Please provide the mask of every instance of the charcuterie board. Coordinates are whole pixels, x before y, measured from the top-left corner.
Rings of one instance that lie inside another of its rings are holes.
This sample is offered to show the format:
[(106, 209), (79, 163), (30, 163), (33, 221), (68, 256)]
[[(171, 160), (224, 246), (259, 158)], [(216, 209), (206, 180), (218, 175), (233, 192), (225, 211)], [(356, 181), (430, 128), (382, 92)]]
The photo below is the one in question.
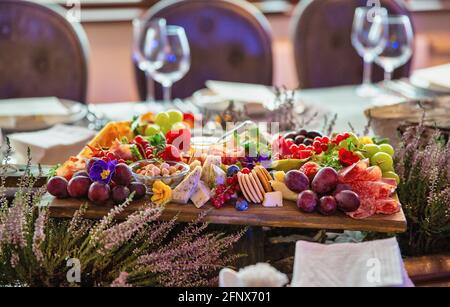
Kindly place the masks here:
[[(171, 203), (166, 204), (161, 218), (164, 220), (169, 220), (178, 214), (177, 220), (180, 222), (190, 222), (196, 219), (199, 214), (206, 210), (208, 212), (204, 220), (211, 223), (218, 224), (243, 225), (254, 226), (281, 227), (340, 230), (351, 230), (368, 231), (388, 233), (400, 233), (405, 231), (407, 223), (404, 214), (402, 210), (392, 215), (375, 215), (361, 220), (348, 218), (345, 214), (340, 213), (330, 216), (324, 216), (318, 213), (304, 213), (298, 210), (294, 202), (288, 201), (284, 201), (283, 207), (271, 208), (266, 208), (260, 205), (251, 205), (248, 210), (241, 212), (235, 210), (234, 206), (225, 206), (220, 209), (216, 209), (208, 204), (199, 209), (191, 205), (183, 205)], [(49, 206), (50, 213), (51, 217), (70, 218), (86, 201), (71, 198), (67, 199), (57, 199), (49, 195), (45, 195), (42, 203)], [(108, 204), (100, 206), (88, 202), (88, 208), (85, 215), (86, 218), (99, 219), (106, 215), (113, 206), (112, 204)], [(149, 203), (143, 200), (139, 200), (131, 203), (118, 218), (123, 218)]]

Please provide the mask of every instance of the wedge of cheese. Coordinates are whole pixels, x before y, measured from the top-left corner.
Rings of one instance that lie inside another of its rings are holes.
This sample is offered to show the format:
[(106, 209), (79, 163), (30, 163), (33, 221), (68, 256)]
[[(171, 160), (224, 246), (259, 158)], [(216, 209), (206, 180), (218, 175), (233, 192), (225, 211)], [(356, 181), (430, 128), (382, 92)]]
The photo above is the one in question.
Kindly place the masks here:
[(195, 191), (191, 197), (190, 199), (197, 208), (201, 208), (211, 197), (211, 191), (207, 185), (202, 181), (199, 181), (199, 182)]
[(221, 163), (221, 158), (220, 156), (212, 155), (208, 155), (205, 160), (204, 165), (203, 163), (203, 168), (201, 176), (201, 179), (206, 182), (208, 181), (209, 174), (211, 171), (212, 165), (217, 165), (215, 166), (220, 167)]
[(186, 204), (196, 190), (198, 184), (200, 180), (202, 168), (201, 166), (196, 166), (193, 171), (188, 174), (181, 182), (172, 192), (172, 201), (177, 203)]

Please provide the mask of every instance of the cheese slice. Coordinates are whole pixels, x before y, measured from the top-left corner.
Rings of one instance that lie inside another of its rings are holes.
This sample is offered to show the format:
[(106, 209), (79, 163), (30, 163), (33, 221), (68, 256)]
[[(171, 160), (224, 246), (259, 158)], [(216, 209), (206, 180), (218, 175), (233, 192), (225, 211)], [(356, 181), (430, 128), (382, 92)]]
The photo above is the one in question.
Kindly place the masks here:
[(211, 191), (207, 185), (202, 181), (199, 181), (195, 191), (191, 197), (192, 198), (190, 198), (194, 205), (198, 208), (202, 207), (211, 197)]
[(282, 207), (283, 205), (283, 195), (281, 191), (277, 191), (273, 192), (269, 192), (264, 194), (264, 200), (262, 205), (265, 207)]
[(173, 202), (179, 203), (186, 204), (191, 197), (195, 191), (200, 180), (202, 168), (201, 166), (196, 166), (193, 171), (186, 176), (181, 182), (172, 192), (172, 198)]
[(208, 181), (209, 174), (211, 171), (211, 166), (214, 165), (220, 167), (221, 163), (221, 158), (220, 156), (212, 155), (208, 155), (205, 160), (204, 165), (203, 163), (203, 168), (201, 176), (201, 179), (206, 182)]

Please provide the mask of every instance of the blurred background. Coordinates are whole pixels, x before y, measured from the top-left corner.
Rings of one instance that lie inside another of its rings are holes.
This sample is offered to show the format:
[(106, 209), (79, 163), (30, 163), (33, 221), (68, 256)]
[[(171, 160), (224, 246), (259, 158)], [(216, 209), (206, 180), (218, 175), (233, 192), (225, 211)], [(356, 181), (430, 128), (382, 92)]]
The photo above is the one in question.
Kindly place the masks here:
[[(151, 0), (81, 0), (81, 23), (87, 35), (89, 43), (90, 57), (88, 67), (88, 83), (87, 102), (92, 103), (127, 101), (140, 101), (135, 79), (135, 71), (131, 61), (132, 53), (131, 47), (133, 39), (132, 19), (141, 15), (152, 6), (161, 1)], [(404, 2), (411, 16), (415, 29), (415, 50), (412, 66), (412, 70), (428, 67), (450, 62), (450, 0), (405, 0)], [(294, 61), (293, 46), (290, 30), (296, 7), (302, 0), (248, 0), (266, 17), (270, 24), (272, 33), (273, 65), (273, 84), (290, 88), (298, 88), (298, 79)], [(72, 7), (66, 0), (56, 0), (68, 9)], [(321, 29), (316, 29), (319, 36)], [(39, 2), (56, 2), (43, 0)]]

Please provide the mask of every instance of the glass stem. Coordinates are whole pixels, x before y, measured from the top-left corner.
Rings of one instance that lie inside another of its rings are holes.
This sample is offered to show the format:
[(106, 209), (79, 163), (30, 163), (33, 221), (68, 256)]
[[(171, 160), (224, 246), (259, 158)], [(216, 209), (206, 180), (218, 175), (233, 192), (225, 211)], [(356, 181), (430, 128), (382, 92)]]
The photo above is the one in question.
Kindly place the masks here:
[(163, 96), (164, 102), (170, 102), (172, 98), (172, 84), (163, 84)]
[(147, 89), (146, 102), (152, 102), (155, 100), (154, 91), (154, 82), (151, 76), (147, 71), (146, 73)]
[(372, 70), (372, 64), (373, 60), (366, 57), (364, 58), (363, 77), (363, 84), (367, 85), (371, 84)]
[(387, 81), (388, 81), (392, 80), (392, 76), (393, 72), (392, 70), (385, 70), (384, 76), (384, 80)]

